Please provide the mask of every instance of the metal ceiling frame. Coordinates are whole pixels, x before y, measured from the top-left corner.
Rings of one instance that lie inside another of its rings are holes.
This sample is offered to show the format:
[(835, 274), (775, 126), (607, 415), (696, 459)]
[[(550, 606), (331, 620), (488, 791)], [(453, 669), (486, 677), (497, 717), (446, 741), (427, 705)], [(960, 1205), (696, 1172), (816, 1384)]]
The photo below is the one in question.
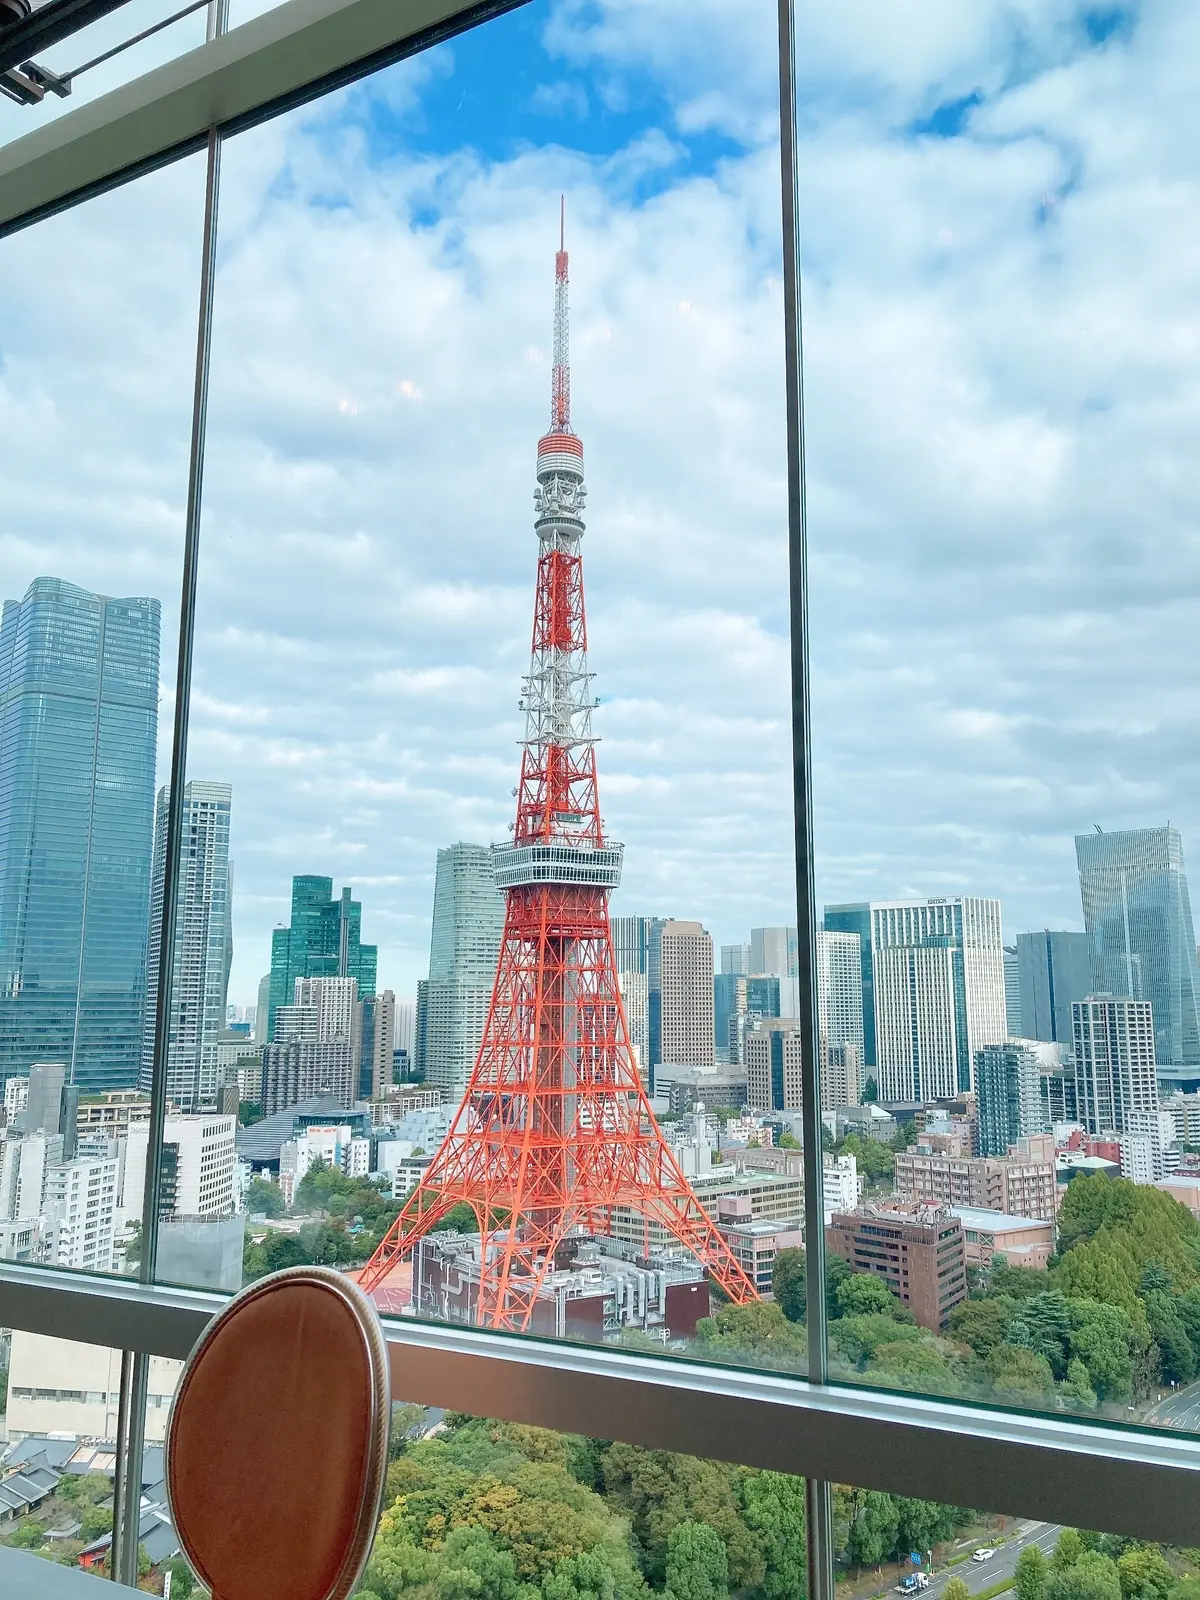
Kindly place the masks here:
[(526, 3), (518, 0), (289, 0), (265, 13), (90, 102), (65, 113), (0, 148), (0, 237), (203, 147), (210, 127), (232, 135)]

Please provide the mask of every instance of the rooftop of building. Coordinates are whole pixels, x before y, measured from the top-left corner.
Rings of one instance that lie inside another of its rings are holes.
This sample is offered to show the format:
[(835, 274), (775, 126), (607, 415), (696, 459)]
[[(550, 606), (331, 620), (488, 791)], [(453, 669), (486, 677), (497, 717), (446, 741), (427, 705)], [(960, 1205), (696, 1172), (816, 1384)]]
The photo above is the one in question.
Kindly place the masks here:
[(1033, 1227), (1050, 1227), (1052, 1222), (1048, 1219), (1026, 1217), (988, 1208), (956, 1205), (951, 1208), (954, 1215), (959, 1218), (965, 1228), (997, 1232), (1021, 1230)]

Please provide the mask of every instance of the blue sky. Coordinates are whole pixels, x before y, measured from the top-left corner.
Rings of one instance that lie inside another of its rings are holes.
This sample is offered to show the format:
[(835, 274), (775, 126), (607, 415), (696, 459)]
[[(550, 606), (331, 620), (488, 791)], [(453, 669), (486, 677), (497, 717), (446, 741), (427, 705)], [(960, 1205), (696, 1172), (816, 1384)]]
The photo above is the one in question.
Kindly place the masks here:
[[(627, 853), (619, 909), (701, 917), (719, 943), (792, 915), (776, 71), (771, 0), (543, 0), (358, 87), (230, 142), (225, 163), (190, 771), (234, 784), (235, 1001), (250, 1002), (295, 871), (354, 884), (385, 982), (408, 995), (425, 968), (434, 858), (440, 844), (503, 838), (511, 804), (535, 557), (531, 518), (535, 442), (546, 423), (557, 196), (568, 195), (575, 423), (585, 443), (590, 499), (585, 552), (604, 814)], [(1199, 852), (1195, 634), (1200, 619), (1196, 433), (1200, 420), (1195, 59), (1200, 22), (1181, 0), (1146, 8), (1078, 6), (1063, 0), (856, 0), (837, 9), (809, 0), (799, 5), (817, 854), (821, 899), (976, 891), (1002, 897), (1007, 930), (1080, 924), (1072, 834), (1171, 819)], [(200, 163), (191, 160), (5, 245), (25, 301), (0, 308), (0, 419), (11, 452), (0, 545), (8, 595), (45, 570), (103, 589), (160, 595), (169, 638), (178, 587), (201, 194)], [(173, 663), (164, 649), (164, 728)]]

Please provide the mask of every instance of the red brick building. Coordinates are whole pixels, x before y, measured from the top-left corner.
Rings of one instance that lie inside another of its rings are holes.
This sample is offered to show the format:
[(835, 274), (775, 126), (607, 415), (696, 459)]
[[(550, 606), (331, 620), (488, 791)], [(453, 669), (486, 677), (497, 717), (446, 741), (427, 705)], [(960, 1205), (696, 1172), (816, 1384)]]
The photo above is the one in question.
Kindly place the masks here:
[(874, 1272), (913, 1314), (918, 1322), (938, 1334), (945, 1328), (950, 1312), (967, 1297), (965, 1240), (961, 1223), (946, 1206), (896, 1201), (835, 1213), (826, 1231), (827, 1249), (845, 1259), (855, 1272)]

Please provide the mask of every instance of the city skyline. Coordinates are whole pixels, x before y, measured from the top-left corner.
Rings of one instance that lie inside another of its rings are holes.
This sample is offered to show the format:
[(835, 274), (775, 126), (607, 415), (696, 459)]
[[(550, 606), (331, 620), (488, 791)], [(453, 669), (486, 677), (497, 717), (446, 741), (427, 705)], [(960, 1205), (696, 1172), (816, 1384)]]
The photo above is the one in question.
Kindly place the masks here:
[[(507, 670), (524, 646), (521, 441), (541, 402), (530, 350), (546, 346), (533, 283), (560, 187), (577, 226), (576, 369), (585, 388), (594, 491), (616, 510), (609, 549), (592, 571), (593, 655), (607, 688), (596, 718), (608, 759), (610, 825), (631, 844), (624, 912), (662, 905), (730, 942), (748, 925), (792, 922), (781, 421), (769, 17), (736, 30), (706, 15), (701, 55), (661, 56), (625, 118), (602, 116), (604, 75), (625, 76), (620, 42), (655, 25), (626, 15), (593, 30), (535, 8), (229, 147), (214, 345), (191, 770), (232, 784), (239, 798), (234, 995), (250, 1002), (259, 973), (240, 961), (287, 911), (287, 877), (303, 869), (354, 879), (378, 906), (382, 969), (409, 994), (424, 962), (436, 848), (503, 837), (505, 791), (497, 781), (520, 730)], [(1163, 583), (1179, 539), (1171, 461), (1189, 475), (1190, 391), (1154, 321), (1185, 311), (1192, 289), (1149, 279), (1119, 246), (1133, 205), (1149, 261), (1177, 263), (1159, 200), (1104, 120), (1077, 115), (1101, 61), (1155, 168), (1165, 151), (1139, 108), (1148, 60), (1172, 33), (1095, 43), (1037, 25), (1022, 46), (974, 17), (957, 43), (935, 47), (923, 23), (904, 72), (880, 63), (877, 42), (823, 34), (805, 86), (822, 105), (819, 69), (874, 86), (869, 103), (804, 134), (806, 263), (814, 269), (806, 318), (819, 902), (969, 892), (1002, 897), (1009, 928), (1079, 928), (1070, 835), (1169, 818), (1193, 841), (1200, 829), (1188, 768), (1191, 580)], [(14, 415), (14, 498), (5, 520), (12, 593), (44, 571), (125, 593), (177, 594), (202, 174), (188, 162), (12, 242), (25, 303), (0, 315)], [(106, 265), (67, 307), (45, 293), (57, 262), (98, 253)], [(488, 50), (515, 68), (499, 128), (482, 85)], [(738, 63), (737, 103), (704, 99), (708, 54)], [(1043, 98), (1042, 133), (1009, 137), (1027, 92)], [(591, 116), (538, 107), (564, 81)], [(86, 384), (48, 352), (89, 350)], [(1062, 169), (1063, 149), (1081, 150), (1087, 182)], [(1135, 384), (1125, 341), (1151, 364)], [(1166, 420), (1151, 428), (1148, 396), (1162, 396)], [(35, 420), (56, 416), (53, 448)]]

